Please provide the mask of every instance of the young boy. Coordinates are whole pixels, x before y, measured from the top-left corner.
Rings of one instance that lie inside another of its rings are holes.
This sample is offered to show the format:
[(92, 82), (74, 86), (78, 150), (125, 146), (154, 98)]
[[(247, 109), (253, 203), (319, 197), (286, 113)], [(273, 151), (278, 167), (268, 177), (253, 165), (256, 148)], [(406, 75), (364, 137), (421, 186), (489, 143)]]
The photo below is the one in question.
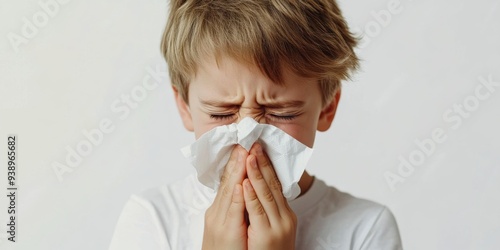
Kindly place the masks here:
[[(161, 47), (168, 64), (176, 103), (185, 128), (194, 133), (196, 138), (215, 127), (238, 122), (248, 116), (261, 123), (275, 126), (309, 147), (313, 147), (316, 131), (327, 131), (333, 121), (340, 96), (340, 82), (348, 77), (351, 71), (357, 68), (358, 60), (353, 50), (356, 40), (349, 31), (338, 7), (334, 0), (173, 0)], [(328, 186), (321, 180), (304, 172), (299, 182), (301, 193), (299, 197), (289, 202), (285, 199), (271, 162), (258, 143), (248, 152), (240, 146), (235, 146), (223, 174), (218, 192), (214, 195), (193, 176), (173, 184), (146, 191), (129, 199), (119, 220), (110, 249), (273, 249), (402, 249), (395, 218), (386, 207), (370, 201), (359, 199)]]

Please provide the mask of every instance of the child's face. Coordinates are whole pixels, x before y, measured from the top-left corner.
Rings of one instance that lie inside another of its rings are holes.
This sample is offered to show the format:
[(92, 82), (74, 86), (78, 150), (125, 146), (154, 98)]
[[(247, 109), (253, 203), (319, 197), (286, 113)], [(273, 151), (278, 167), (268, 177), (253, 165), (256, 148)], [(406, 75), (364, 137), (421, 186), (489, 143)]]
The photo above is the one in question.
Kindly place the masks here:
[(333, 120), (340, 95), (339, 90), (332, 102), (322, 108), (322, 98), (319, 85), (316, 80), (301, 77), (290, 71), (284, 71), (283, 78), (285, 85), (281, 86), (272, 82), (254, 65), (243, 64), (228, 57), (223, 57), (217, 66), (215, 59), (200, 64), (197, 73), (190, 83), (189, 90), (189, 104), (188, 106), (175, 90), (177, 104), (185, 127), (190, 131), (194, 131), (196, 139), (206, 132), (217, 126), (237, 123), (245, 117), (251, 117), (260, 123), (274, 125), (309, 147), (313, 147), (316, 130), (324, 131), (329, 128)]

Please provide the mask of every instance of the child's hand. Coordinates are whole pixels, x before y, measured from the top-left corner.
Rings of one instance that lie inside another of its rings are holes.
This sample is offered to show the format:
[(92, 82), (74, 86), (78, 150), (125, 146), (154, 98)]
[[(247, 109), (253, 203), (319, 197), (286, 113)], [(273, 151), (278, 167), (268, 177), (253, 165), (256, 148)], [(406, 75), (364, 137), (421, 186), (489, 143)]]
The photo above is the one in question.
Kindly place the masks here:
[(242, 187), (241, 183), (246, 176), (245, 161), (248, 155), (245, 149), (240, 146), (236, 146), (233, 150), (229, 160), (225, 168), (217, 194), (213, 203), (207, 210), (205, 216), (205, 224), (202, 249), (205, 250), (213, 249), (218, 250), (230, 249), (232, 250), (247, 249), (247, 224), (244, 217), (245, 206)]
[(284, 249), (289, 250), (295, 248), (295, 241), (297, 221), (297, 217), (288, 204), (282, 193), (281, 183), (279, 181), (267, 155), (265, 155), (260, 145), (255, 144), (252, 148), (246, 162), (246, 168), (248, 179), (243, 180), (245, 206), (248, 212), (249, 220), (250, 224), (248, 228), (248, 249), (263, 250), (270, 249), (275, 250)]

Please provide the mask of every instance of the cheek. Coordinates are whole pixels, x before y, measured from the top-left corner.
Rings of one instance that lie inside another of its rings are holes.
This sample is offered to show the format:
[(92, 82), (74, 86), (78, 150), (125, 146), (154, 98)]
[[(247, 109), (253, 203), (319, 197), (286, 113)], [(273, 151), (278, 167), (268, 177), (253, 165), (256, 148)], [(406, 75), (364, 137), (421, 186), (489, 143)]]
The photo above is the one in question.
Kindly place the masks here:
[(313, 147), (315, 137), (315, 133), (316, 129), (311, 125), (313, 124), (276, 124), (275, 126), (282, 130), (303, 144), (311, 148)]
[(279, 128), (303, 144), (313, 149), (318, 122), (319, 111), (312, 109), (306, 109), (306, 112), (299, 118), (295, 121), (290, 123), (274, 124), (273, 125)]
[(197, 139), (203, 135), (205, 133), (209, 131), (216, 126), (207, 122), (206, 119), (203, 118), (203, 114), (196, 110), (192, 110), (191, 114), (192, 116), (193, 127), (194, 129), (195, 139)]
[(217, 127), (217, 125), (202, 123), (198, 123), (194, 126), (195, 138), (197, 139), (207, 132), (216, 127)]

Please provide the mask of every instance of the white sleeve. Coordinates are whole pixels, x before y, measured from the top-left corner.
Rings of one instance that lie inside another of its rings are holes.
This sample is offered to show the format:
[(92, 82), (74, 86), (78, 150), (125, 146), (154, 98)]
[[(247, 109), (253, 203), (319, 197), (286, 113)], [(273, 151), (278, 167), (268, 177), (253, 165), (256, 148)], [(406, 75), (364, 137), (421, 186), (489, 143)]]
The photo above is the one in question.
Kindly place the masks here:
[(397, 224), (395, 219), (393, 215), (390, 210), (384, 207), (373, 224), (366, 237), (361, 247), (362, 250), (399, 250), (403, 249)]
[(144, 249), (153, 250), (170, 250), (168, 242), (153, 205), (140, 197), (132, 195), (126, 204), (118, 220), (109, 249), (112, 250), (140, 250)]

